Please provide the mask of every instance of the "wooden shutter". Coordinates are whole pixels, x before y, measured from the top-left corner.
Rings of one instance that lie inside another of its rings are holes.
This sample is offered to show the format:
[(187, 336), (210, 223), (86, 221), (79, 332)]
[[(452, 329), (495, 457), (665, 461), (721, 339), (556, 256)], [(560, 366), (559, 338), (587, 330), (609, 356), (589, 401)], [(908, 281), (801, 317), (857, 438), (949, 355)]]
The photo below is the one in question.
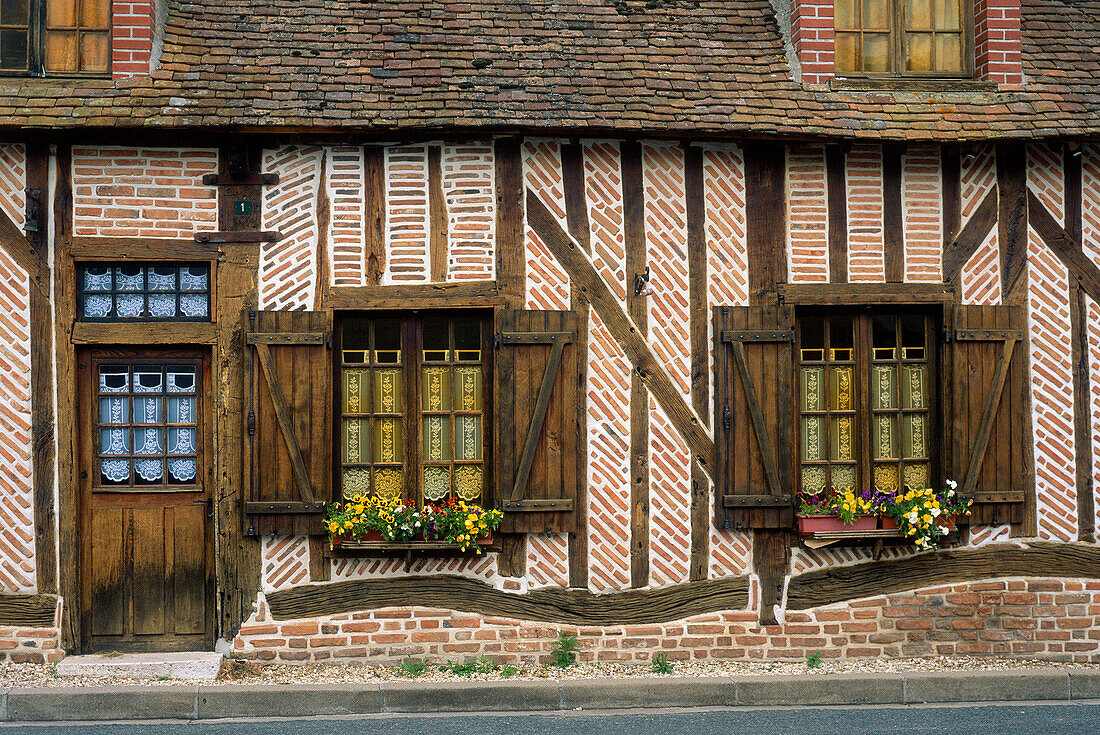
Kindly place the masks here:
[(720, 527), (736, 529), (787, 528), (793, 524), (791, 424), (796, 407), (791, 398), (793, 308), (781, 306), (719, 307), (715, 309), (717, 369), (715, 427), (717, 466), (715, 523)]
[(331, 405), (331, 317), (324, 312), (254, 312), (245, 339), (250, 348), (246, 352), (247, 415), (245, 458), (247, 488), (244, 502), (250, 533), (322, 534), (321, 517), (331, 496), (331, 431), (329, 417)]
[(575, 505), (579, 483), (576, 456), (580, 446), (580, 433), (585, 428), (579, 360), (582, 353), (574, 341), (577, 337), (576, 315), (571, 312), (503, 310), (496, 314), (495, 405), (496, 507), (504, 512), (502, 532), (562, 532), (575, 530)]
[(952, 435), (950, 478), (956, 481), (962, 494), (975, 499), (970, 523), (1022, 524), (1033, 485), (1030, 408), (1028, 374), (1026, 316), (1022, 306), (957, 306), (955, 310), (947, 419)]

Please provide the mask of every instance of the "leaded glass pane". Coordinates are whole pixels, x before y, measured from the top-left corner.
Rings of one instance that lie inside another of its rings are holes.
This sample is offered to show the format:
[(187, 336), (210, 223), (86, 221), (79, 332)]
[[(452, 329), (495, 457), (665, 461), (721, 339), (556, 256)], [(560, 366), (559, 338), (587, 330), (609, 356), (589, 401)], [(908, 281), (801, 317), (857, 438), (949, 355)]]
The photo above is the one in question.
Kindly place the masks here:
[(402, 420), (397, 418), (377, 418), (375, 422), (375, 432), (374, 455), (375, 461), (381, 463), (398, 463), (403, 461), (402, 441)]
[(853, 420), (851, 416), (841, 416), (831, 418), (830, 449), (830, 460), (852, 461), (853, 457)]
[(423, 420), (424, 436), (423, 452), (425, 461), (433, 462), (442, 461), (449, 461), (451, 458), (450, 432), (450, 418), (445, 416), (425, 416)]
[(456, 417), (457, 426), (455, 444), (455, 459), (472, 461), (481, 459), (482, 446), (481, 415), (461, 415)]
[(450, 468), (445, 466), (444, 467), (434, 466), (426, 466), (424, 469), (424, 496), (426, 500), (436, 502), (444, 500), (450, 494)]
[(803, 416), (802, 421), (802, 450), (801, 454), (804, 461), (819, 461), (825, 459), (825, 418), (817, 416)]
[(875, 365), (872, 370), (872, 406), (876, 409), (891, 409), (896, 408), (896, 380), (897, 368), (893, 365)]
[(423, 390), (422, 409), (429, 411), (451, 411), (450, 368), (437, 366), (423, 367), (422, 390)]
[(801, 372), (802, 411), (824, 411), (826, 406), (825, 400), (824, 367), (802, 367)]

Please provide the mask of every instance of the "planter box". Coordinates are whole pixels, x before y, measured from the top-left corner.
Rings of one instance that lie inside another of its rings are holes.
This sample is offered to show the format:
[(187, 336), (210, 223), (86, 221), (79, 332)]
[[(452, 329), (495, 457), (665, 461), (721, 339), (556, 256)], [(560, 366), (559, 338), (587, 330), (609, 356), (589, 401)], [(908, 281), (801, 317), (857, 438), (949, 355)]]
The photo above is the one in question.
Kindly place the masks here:
[[(952, 516), (944, 520), (939, 521), (940, 528), (946, 528), (949, 533), (956, 529), (957, 520), (957, 516)], [(880, 528), (885, 529), (899, 529), (896, 520), (888, 516), (883, 516), (880, 520), (881, 523)]]
[(879, 526), (879, 520), (878, 516), (865, 515), (856, 517), (853, 524), (845, 524), (838, 518), (834, 516), (803, 516), (798, 517), (798, 533), (803, 536), (809, 536), (817, 532), (864, 531), (877, 530)]
[[(333, 549), (345, 549), (368, 548), (375, 549), (382, 548), (407, 549), (459, 549), (459, 544), (445, 542), (441, 540), (426, 540), (421, 537), (416, 537), (408, 541), (385, 541), (380, 531), (368, 531), (363, 534), (355, 537), (333, 536), (330, 540)], [(491, 545), (493, 540), (491, 531), (487, 536), (477, 539), (475, 545), (483, 547)]]

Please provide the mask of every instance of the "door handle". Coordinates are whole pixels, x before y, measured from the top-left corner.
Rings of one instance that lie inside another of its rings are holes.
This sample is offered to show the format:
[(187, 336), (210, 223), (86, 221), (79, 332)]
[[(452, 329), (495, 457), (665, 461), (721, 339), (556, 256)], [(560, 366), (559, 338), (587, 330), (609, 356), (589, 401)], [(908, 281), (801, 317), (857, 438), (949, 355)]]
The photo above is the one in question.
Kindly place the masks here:
[(209, 498), (193, 500), (193, 504), (201, 504), (206, 505), (208, 509), (207, 516), (208, 518), (212, 518), (214, 513), (214, 508), (212, 498), (207, 497)]

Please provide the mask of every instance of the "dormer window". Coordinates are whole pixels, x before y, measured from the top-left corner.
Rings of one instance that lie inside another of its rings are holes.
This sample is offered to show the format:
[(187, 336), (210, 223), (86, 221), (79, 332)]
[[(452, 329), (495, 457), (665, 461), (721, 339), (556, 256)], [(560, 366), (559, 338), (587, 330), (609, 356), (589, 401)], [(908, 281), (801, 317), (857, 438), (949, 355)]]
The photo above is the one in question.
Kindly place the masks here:
[(111, 0), (0, 0), (0, 72), (13, 74), (48, 75), (80, 75), (97, 76), (107, 74), (110, 68)]
[(834, 0), (835, 66), (837, 75), (898, 75), (935, 77), (966, 76), (971, 74), (969, 48), (968, 15), (970, 8), (968, 0)]

